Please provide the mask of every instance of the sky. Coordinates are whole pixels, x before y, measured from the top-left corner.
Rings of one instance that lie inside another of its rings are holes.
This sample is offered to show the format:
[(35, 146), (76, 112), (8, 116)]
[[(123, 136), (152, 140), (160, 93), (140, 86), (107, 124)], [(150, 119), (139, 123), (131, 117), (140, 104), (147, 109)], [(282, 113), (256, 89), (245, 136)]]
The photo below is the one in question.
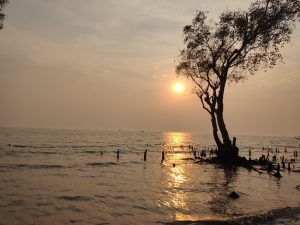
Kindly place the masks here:
[[(209, 11), (209, 16), (214, 18), (226, 9), (246, 9), (252, 1), (227, 0), (53, 0), (11, 0), (9, 4), (3, 11), (8, 15), (0, 34), (0, 127), (9, 127), (120, 130), (179, 131), (211, 133), (210, 116), (204, 111), (198, 98), (192, 94), (192, 83), (182, 77), (177, 77), (175, 73), (176, 57), (184, 46), (182, 30), (185, 25), (190, 24), (197, 10)], [(291, 43), (283, 49), (284, 63), (280, 63), (272, 70), (258, 72), (242, 83), (229, 85), (226, 90), (225, 99), (225, 121), (230, 134), (268, 135), (275, 136), (300, 136), (300, 66), (298, 62), (300, 57), (300, 24), (297, 24)], [(179, 81), (185, 84), (185, 91), (179, 94), (172, 91), (172, 85)]]

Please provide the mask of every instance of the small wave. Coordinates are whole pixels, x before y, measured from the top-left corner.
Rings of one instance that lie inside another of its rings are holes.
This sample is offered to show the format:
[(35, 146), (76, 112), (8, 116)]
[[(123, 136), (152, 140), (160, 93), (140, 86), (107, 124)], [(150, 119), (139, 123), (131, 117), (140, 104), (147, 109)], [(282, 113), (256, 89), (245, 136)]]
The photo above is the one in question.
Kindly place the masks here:
[(191, 161), (194, 161), (196, 159), (189, 157), (185, 158), (180, 159), (182, 160)]
[(50, 169), (61, 168), (65, 168), (61, 165), (49, 164), (7, 164), (5, 165), (0, 165), (0, 168), (12, 169), (19, 168), (36, 169)]
[(13, 182), (11, 183), (15, 182), (15, 179), (4, 179), (2, 180), (1, 181), (1, 182), (6, 183), (10, 183)]
[(97, 145), (67, 145), (62, 147), (66, 148), (79, 149), (94, 148), (98, 148), (96, 149), (100, 148), (104, 148), (103, 146)]
[(148, 211), (149, 209), (147, 207), (143, 206), (136, 205), (132, 207), (135, 209), (142, 210)]
[(98, 194), (94, 195), (96, 198), (107, 198), (107, 196), (103, 195), (98, 195), (100, 194), (96, 195)]
[(50, 155), (54, 154), (58, 154), (58, 152), (55, 152), (45, 151), (40, 153), (43, 154), (49, 155), (50, 153)]
[(47, 164), (30, 164), (32, 165), (24, 164), (20, 164), (16, 165), (19, 167), (23, 167), (33, 169), (45, 169), (58, 168), (62, 168), (64, 167), (60, 165), (56, 165), (52, 164), (54, 165), (49, 164), (51, 165)]
[(125, 196), (114, 196), (113, 198), (117, 200), (126, 199), (128, 198)]
[(39, 149), (51, 149), (56, 147), (57, 146), (52, 146), (38, 145), (34, 146), (36, 145), (11, 145), (11, 147), (20, 148), (24, 148)]
[(8, 164), (4, 165), (0, 165), (0, 171), (6, 172), (9, 171), (17, 169), (51, 169), (64, 168), (63, 166), (59, 165), (53, 165), (35, 164)]
[(39, 202), (35, 205), (38, 207), (48, 206), (52, 206), (55, 205), (51, 202)]
[(134, 161), (122, 162), (119, 164), (123, 166), (132, 165), (137, 165), (144, 164), (144, 161), (142, 160), (138, 161)]
[(57, 147), (55, 146), (49, 146), (41, 145), (43, 146), (36, 145), (38, 146), (29, 145), (31, 146), (27, 146), (27, 147), (35, 149), (53, 149)]
[(81, 152), (83, 153), (90, 154), (94, 154), (101, 153), (99, 151), (89, 150), (85, 151)]
[(15, 206), (25, 205), (26, 201), (24, 200), (18, 199), (20, 200), (13, 200), (9, 202), (6, 206), (10, 207)]
[(59, 152), (51, 151), (26, 151), (26, 153), (35, 154), (42, 154), (49, 155), (52, 154), (50, 155), (55, 154), (61, 154)]
[(106, 167), (116, 165), (118, 164), (114, 162), (104, 162), (106, 163), (102, 162), (92, 162), (94, 163), (89, 163), (86, 165), (91, 166)]
[(12, 147), (21, 148), (26, 148), (28, 146), (24, 145), (11, 145)]
[(89, 201), (93, 199), (91, 197), (83, 196), (60, 196), (62, 197), (58, 197), (58, 199), (69, 201)]
[(61, 207), (55, 206), (55, 209), (58, 211), (65, 211), (65, 210), (77, 213), (82, 212), (84, 211), (78, 207), (74, 206)]

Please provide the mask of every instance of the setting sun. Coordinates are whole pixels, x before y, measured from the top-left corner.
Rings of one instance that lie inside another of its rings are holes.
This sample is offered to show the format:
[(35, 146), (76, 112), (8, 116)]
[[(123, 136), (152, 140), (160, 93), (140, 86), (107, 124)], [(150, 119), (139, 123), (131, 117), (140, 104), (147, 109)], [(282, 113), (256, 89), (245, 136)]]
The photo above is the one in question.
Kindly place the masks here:
[(180, 93), (184, 91), (184, 85), (181, 83), (175, 83), (173, 86), (173, 91), (176, 93)]

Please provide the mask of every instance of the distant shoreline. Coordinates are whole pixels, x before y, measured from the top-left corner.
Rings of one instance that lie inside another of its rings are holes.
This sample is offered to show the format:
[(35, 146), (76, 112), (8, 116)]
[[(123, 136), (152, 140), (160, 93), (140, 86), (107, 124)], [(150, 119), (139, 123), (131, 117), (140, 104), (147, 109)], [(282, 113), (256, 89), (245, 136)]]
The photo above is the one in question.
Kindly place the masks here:
[[(33, 130), (41, 130), (62, 131), (77, 131), (98, 132), (123, 132), (144, 133), (188, 133), (193, 134), (204, 135), (213, 136), (212, 133), (208, 132), (192, 131), (174, 131), (168, 130), (170, 131), (166, 131), (158, 130), (160, 131), (146, 130), (141, 130), (143, 129), (137, 130), (116, 129), (111, 129), (91, 128), (61, 128), (31, 127), (25, 127), (5, 126), (0, 126), (0, 129), (12, 129)], [(295, 135), (274, 135), (266, 134), (262, 135), (256, 134), (233, 134), (233, 136), (240, 137), (244, 136), (251, 137), (260, 137), (287, 138), (294, 138), (300, 141), (300, 137), (295, 137)]]

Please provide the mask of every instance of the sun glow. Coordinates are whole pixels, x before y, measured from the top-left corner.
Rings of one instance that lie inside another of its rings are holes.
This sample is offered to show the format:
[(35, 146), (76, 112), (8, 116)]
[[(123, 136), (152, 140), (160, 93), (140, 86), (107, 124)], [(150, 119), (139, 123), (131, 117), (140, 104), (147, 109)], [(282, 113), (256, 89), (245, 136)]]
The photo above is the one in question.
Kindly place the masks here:
[(183, 83), (178, 83), (180, 82), (176, 83), (173, 85), (173, 91), (176, 93), (182, 93), (184, 91), (184, 87)]

